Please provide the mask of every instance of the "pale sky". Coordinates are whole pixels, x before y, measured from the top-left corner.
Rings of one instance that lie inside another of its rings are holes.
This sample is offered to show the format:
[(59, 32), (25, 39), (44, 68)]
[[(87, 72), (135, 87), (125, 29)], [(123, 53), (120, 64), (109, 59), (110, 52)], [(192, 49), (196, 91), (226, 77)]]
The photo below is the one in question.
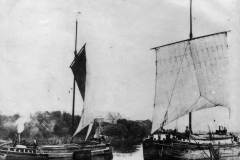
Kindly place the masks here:
[[(189, 0), (81, 0), (43, 0), (39, 1), (31, 0), (0, 0), (0, 73), (1, 77), (0, 90), (0, 113), (9, 114), (18, 113), (26, 115), (35, 111), (58, 110), (71, 112), (72, 102), (72, 86), (73, 76), (69, 67), (73, 57), (75, 29), (75, 19), (79, 21), (78, 34), (78, 50), (86, 42), (86, 48), (91, 80), (94, 102), (100, 109), (118, 112), (131, 119), (151, 119), (153, 105), (155, 70), (155, 53), (150, 48), (160, 45), (188, 38), (189, 34)], [(230, 128), (240, 130), (240, 125), (236, 122), (240, 111), (240, 101), (238, 97), (240, 93), (240, 55), (239, 51), (240, 37), (240, 2), (236, 0), (193, 0), (193, 36), (199, 36), (227, 30), (232, 30), (229, 34), (229, 40), (231, 59), (231, 82), (232, 112), (229, 121), (226, 110), (216, 112), (214, 109), (195, 113), (194, 119), (205, 119), (206, 123), (214, 117), (218, 119), (227, 119)], [(82, 107), (82, 100), (77, 89), (76, 112), (80, 115)]]

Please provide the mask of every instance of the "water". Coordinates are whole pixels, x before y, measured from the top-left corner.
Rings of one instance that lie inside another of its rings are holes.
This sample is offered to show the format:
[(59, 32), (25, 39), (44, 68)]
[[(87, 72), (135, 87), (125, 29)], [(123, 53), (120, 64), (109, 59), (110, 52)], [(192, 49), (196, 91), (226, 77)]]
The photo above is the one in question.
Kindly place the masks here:
[(102, 156), (92, 157), (92, 160), (144, 160), (143, 156), (143, 152), (142, 145), (138, 145), (137, 147), (136, 145), (134, 152), (132, 150), (127, 153), (120, 153), (119, 151), (113, 150), (113, 158), (105, 157), (107, 156)]
[(143, 152), (142, 145), (138, 145), (140, 146), (137, 146), (137, 148), (135, 152), (129, 153), (123, 153), (113, 152), (113, 160), (144, 160), (143, 157)]
[[(114, 152), (113, 155), (113, 159), (111, 160), (144, 160), (143, 156), (143, 152), (142, 145), (140, 146), (138, 146), (137, 150), (135, 152), (131, 153), (120, 153)], [(228, 158), (221, 158), (221, 160), (240, 160), (240, 157), (230, 157)], [(156, 160), (155, 158), (154, 160)], [(157, 160), (159, 160), (158, 158)]]
[[(143, 155), (143, 150), (142, 145), (138, 145), (140, 146), (137, 146), (136, 151), (129, 153), (121, 153), (114, 151), (113, 154), (113, 159), (111, 160), (144, 160)], [(228, 158), (221, 158), (221, 160), (240, 160), (240, 157), (230, 157)], [(99, 160), (107, 160), (105, 159), (96, 159)], [(155, 158), (154, 160), (156, 160)], [(159, 160), (158, 158), (157, 160)]]

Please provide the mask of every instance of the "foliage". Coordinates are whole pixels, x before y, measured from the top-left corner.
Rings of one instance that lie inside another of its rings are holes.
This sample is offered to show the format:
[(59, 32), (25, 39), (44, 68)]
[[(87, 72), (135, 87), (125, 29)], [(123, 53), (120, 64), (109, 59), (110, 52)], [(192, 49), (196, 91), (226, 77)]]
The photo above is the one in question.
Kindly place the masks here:
[(123, 119), (119, 119), (117, 122), (117, 124), (110, 124), (105, 126), (104, 129), (104, 135), (110, 136), (112, 145), (116, 148), (125, 148), (125, 149), (134, 145), (136, 145), (142, 142), (143, 138), (149, 135), (151, 130), (151, 122), (150, 120), (140, 121), (135, 121)]
[[(25, 123), (24, 130), (22, 134), (20, 135), (24, 138), (37, 138), (41, 139), (44, 138), (48, 138), (56, 136), (59, 137), (64, 136), (68, 136), (70, 137), (72, 133), (71, 125), (72, 121), (72, 116), (68, 113), (59, 111), (49, 112), (45, 111), (47, 112), (37, 112), (34, 114), (30, 116), (30, 121)], [(12, 116), (0, 115), (0, 139), (12, 139), (15, 135), (16, 137), (17, 130), (17, 126), (16, 121), (20, 116), (16, 114)], [(75, 116), (74, 130), (77, 126), (80, 119), (80, 116)]]
[[(70, 114), (65, 112), (57, 111), (50, 112), (46, 111), (47, 112), (37, 112), (30, 116), (30, 121), (25, 124), (23, 133), (21, 133), (21, 137), (25, 139), (31, 139), (35, 138), (46, 141), (45, 143), (63, 143), (69, 141), (71, 137), (72, 133), (71, 125), (72, 121), (72, 118)], [(107, 122), (102, 123), (103, 130), (103, 134), (109, 137), (113, 146), (126, 148), (126, 146), (131, 146), (141, 143), (142, 139), (150, 134), (151, 126), (151, 120), (139, 121), (135, 121), (123, 119), (114, 119), (115, 124), (109, 123), (105, 123)], [(0, 115), (0, 139), (12, 139), (16, 136), (17, 130), (16, 121), (20, 116), (17, 114), (10, 116)], [(81, 116), (75, 116), (74, 130), (76, 129)], [(81, 134), (86, 135), (87, 127), (82, 133), (78, 135), (78, 139), (83, 138)], [(92, 130), (95, 130), (99, 125), (95, 125)], [(90, 137), (94, 135), (93, 132)]]

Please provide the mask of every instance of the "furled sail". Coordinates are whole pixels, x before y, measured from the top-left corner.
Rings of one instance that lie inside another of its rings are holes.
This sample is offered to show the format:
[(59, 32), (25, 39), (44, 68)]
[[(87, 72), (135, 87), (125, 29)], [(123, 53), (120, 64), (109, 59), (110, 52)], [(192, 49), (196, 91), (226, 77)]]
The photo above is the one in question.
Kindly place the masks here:
[(228, 102), (228, 90), (226, 85), (228, 69), (228, 55), (227, 50), (228, 46), (227, 41), (227, 32), (222, 32), (209, 35), (198, 37), (177, 42), (154, 48), (156, 52), (156, 87), (154, 105), (153, 119), (152, 132), (154, 132), (161, 127), (191, 112), (207, 108), (218, 106), (229, 107)]
[[(76, 54), (74, 59), (71, 65), (70, 66), (74, 75), (76, 81), (82, 97), (84, 99), (82, 100), (85, 100), (86, 86), (88, 85), (87, 80), (88, 76), (87, 75), (87, 66), (86, 55), (85, 44), (77, 54)], [(83, 110), (82, 109), (81, 119), (79, 123), (78, 127), (75, 132), (73, 136), (74, 136), (79, 133), (82, 129), (88, 126), (88, 131), (86, 136), (86, 140), (92, 128), (92, 124), (94, 119), (92, 114), (91, 113), (86, 105), (86, 102), (84, 101)]]

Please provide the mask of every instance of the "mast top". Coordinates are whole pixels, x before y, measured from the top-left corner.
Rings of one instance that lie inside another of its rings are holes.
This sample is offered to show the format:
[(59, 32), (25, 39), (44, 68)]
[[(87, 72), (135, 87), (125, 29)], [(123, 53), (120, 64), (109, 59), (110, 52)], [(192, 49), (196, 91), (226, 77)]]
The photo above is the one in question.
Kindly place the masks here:
[(78, 25), (78, 21), (76, 19), (76, 29), (75, 42), (75, 47), (74, 54), (76, 57), (77, 53), (77, 33), (78, 29), (77, 31)]
[(192, 29), (192, 0), (190, 0), (190, 31), (189, 38), (192, 39), (193, 38)]

